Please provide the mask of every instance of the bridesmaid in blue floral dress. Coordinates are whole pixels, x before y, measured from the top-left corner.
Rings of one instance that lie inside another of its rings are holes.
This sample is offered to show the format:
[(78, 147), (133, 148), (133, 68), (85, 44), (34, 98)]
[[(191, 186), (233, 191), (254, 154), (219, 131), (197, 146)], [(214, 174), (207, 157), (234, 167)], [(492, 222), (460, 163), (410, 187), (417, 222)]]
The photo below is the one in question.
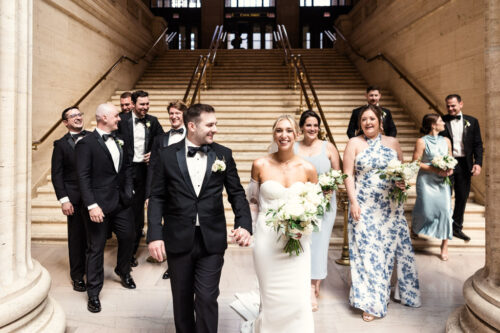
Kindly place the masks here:
[(451, 187), (444, 182), (444, 177), (452, 175), (453, 170), (444, 171), (430, 165), (433, 158), (437, 156), (449, 155), (452, 156), (451, 147), (451, 143), (449, 139), (438, 135), (445, 127), (445, 123), (438, 114), (429, 114), (423, 117), (421, 132), (426, 135), (418, 139), (413, 156), (413, 160), (421, 159), (421, 165), (416, 184), (417, 197), (412, 216), (412, 229), (414, 233), (427, 235), (438, 239), (442, 239), (440, 259), (444, 261), (448, 260), (448, 240), (453, 238), (451, 199)]
[(350, 205), (350, 214), (348, 227), (349, 239), (349, 249), (352, 281), (349, 300), (351, 305), (363, 311), (363, 320), (371, 321), (377, 317), (384, 317), (387, 312), (387, 306), (390, 300), (390, 283), (395, 261), (397, 262), (397, 272), (398, 280), (394, 297), (400, 300), (401, 304), (416, 307), (421, 305), (415, 258), (406, 221), (404, 215), (404, 205), (391, 201), (388, 197), (389, 190), (394, 186), (404, 188), (405, 184), (401, 182), (394, 183), (380, 178), (379, 170), (385, 169), (389, 161), (397, 158), (402, 160), (402, 152), (397, 139), (382, 135), (381, 123), (382, 113), (377, 106), (367, 105), (360, 113), (358, 123), (364, 134), (350, 139), (344, 153), (344, 171), (348, 176), (345, 181)]
[[(308, 110), (303, 112), (299, 121), (299, 126), (303, 134), (303, 140), (294, 144), (294, 150), (295, 153), (314, 165), (318, 175), (326, 172), (331, 169), (340, 170), (340, 160), (338, 152), (334, 145), (330, 142), (324, 141), (319, 138), (321, 119), (314, 111)], [(336, 216), (336, 193), (333, 193), (330, 202), (330, 210), (323, 215), (320, 231), (312, 234), (311, 239), (311, 295), (312, 311), (318, 311), (318, 299), (321, 281), (325, 279), (327, 275), (327, 271), (328, 253), (330, 238)]]

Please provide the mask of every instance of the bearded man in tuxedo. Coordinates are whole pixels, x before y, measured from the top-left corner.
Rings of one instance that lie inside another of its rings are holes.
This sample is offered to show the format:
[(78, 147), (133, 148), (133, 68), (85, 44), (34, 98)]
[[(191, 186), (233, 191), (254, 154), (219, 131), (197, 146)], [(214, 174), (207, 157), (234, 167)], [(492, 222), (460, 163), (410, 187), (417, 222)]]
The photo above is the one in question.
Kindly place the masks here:
[(54, 142), (54, 146), (51, 163), (51, 176), (52, 182), (57, 198), (61, 204), (62, 213), (67, 217), (68, 243), (70, 270), (70, 276), (72, 280), (73, 290), (81, 292), (87, 291), (84, 279), (85, 271), (87, 241), (85, 227), (85, 209), (83, 206), (78, 184), (75, 149), (76, 143), (89, 133), (83, 129), (84, 127), (83, 115), (76, 105), (65, 109), (62, 113), (62, 122), (69, 131), (63, 137)]
[[(214, 142), (213, 135), (217, 132), (215, 112), (211, 106), (203, 104), (196, 104), (189, 107), (183, 116), (188, 135), (185, 139), (162, 150), (155, 166), (154, 177), (148, 209), (148, 232), (147, 239), (150, 253), (156, 260), (161, 261), (166, 251), (169, 269), (174, 311), (175, 328), (178, 333), (190, 333), (195, 332), (216, 333), (218, 325), (218, 306), (219, 284), (223, 263), (223, 257), (227, 244), (227, 231), (222, 194), (223, 188), (225, 188), (235, 216), (235, 229), (231, 231), (234, 238), (241, 246), (246, 246), (250, 243), (251, 217), (244, 190), (241, 185), (231, 150)], [(162, 217), (165, 223), (162, 227)]]
[(466, 203), (469, 196), (471, 184), (471, 177), (479, 175), (481, 171), (483, 147), (478, 119), (471, 116), (462, 114), (463, 102), (461, 98), (458, 94), (451, 94), (446, 97), (448, 115), (441, 117), (445, 123), (445, 130), (439, 134), (449, 138), (452, 144), (452, 148), (453, 156), (457, 159), (458, 163), (454, 170), (453, 177), (453, 185), (455, 193), (455, 205), (453, 215), (453, 236), (470, 242), (470, 237), (462, 231)]
[(81, 194), (84, 204), (88, 210), (87, 229), (88, 248), (87, 253), (87, 278), (88, 310), (92, 312), (101, 312), (101, 306), (99, 296), (104, 280), (103, 261), (107, 232), (110, 229), (115, 232), (118, 242), (117, 264), (114, 271), (121, 278), (121, 283), (125, 288), (132, 289), (137, 288), (130, 274), (130, 260), (132, 253), (135, 233), (131, 206), (133, 195), (132, 171), (130, 162), (123, 146), (124, 142), (113, 133), (117, 128), (120, 120), (117, 108), (111, 103), (99, 105), (96, 111), (97, 128), (76, 144), (77, 170)]

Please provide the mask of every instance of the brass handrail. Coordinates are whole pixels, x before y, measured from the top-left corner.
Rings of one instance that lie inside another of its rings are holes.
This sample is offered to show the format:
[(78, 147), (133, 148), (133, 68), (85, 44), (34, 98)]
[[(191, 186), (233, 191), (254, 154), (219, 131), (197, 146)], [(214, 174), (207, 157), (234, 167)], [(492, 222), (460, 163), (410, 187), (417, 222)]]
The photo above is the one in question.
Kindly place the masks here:
[[(327, 133), (327, 137), (339, 151), (331, 132), (325, 115), (323, 111), (311, 79), (302, 58), (300, 54), (296, 55), (292, 53), (291, 46), (286, 33), (286, 29), (283, 25), (279, 30), (281, 34), (281, 38), (285, 41), (284, 43), (288, 49), (291, 56), (291, 62), (294, 68), (296, 76), (300, 84), (302, 96), (303, 95), (308, 108), (312, 110), (312, 104), (309, 99), (306, 87), (304, 82), (304, 78), (311, 91), (317, 108)], [(341, 265), (348, 266), (350, 265), (349, 254), (348, 231), (348, 209), (349, 205), (346, 191), (340, 188), (338, 192), (339, 196), (339, 200), (338, 205), (344, 212), (343, 239), (342, 249), (340, 258), (336, 259), (336, 263)], [(340, 168), (343, 169), (342, 165), (343, 163), (339, 153), (339, 160)]]
[[(225, 34), (223, 34), (223, 25), (217, 25), (213, 34), (208, 53), (206, 56), (200, 55), (197, 64), (194, 68), (190, 81), (186, 89), (183, 99), (184, 103), (190, 105), (194, 103), (199, 93), (201, 86), (203, 80), (205, 80), (205, 88), (208, 88), (211, 84), (211, 78), (207, 81), (206, 75), (208, 66), (213, 66), (215, 62), (216, 53), (221, 41), (225, 38)], [(193, 83), (196, 78), (196, 84), (193, 93), (193, 95), (190, 100), (189, 97)]]
[(439, 115), (444, 116), (445, 114), (438, 108), (437, 104), (433, 103), (427, 95), (423, 92), (404, 74), (400, 68), (399, 68), (389, 59), (382, 53), (379, 53), (375, 56), (369, 58), (359, 53), (336, 26), (332, 26), (336, 32), (353, 52), (353, 53), (364, 60), (368, 63), (374, 60), (379, 59), (387, 63), (400, 77), (402, 79), (429, 105), (430, 109), (431, 108), (439, 114)]
[[(104, 81), (111, 72), (122, 62), (126, 60), (134, 64), (138, 64), (140, 60), (144, 59), (158, 43), (165, 34), (169, 28), (165, 28), (152, 46), (148, 49), (144, 55), (139, 58), (139, 60), (135, 60), (125, 55), (120, 56), (108, 69), (83, 95), (72, 106), (78, 107), (83, 100), (103, 81)], [(59, 126), (62, 122), (62, 119), (59, 119), (40, 139), (32, 141), (32, 150), (37, 150), (39, 145), (43, 143)]]

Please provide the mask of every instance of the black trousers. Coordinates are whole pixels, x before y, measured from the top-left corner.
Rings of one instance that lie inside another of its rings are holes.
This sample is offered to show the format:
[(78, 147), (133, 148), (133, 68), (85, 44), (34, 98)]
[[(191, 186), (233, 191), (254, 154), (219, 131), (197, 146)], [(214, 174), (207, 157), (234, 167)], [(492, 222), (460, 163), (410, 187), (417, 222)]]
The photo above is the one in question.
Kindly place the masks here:
[(81, 203), (73, 204), (74, 214), (67, 217), (68, 246), (69, 254), (70, 274), (71, 280), (82, 280), (85, 274), (87, 241), (85, 223), (85, 209)]
[(224, 260), (222, 254), (209, 254), (205, 247), (199, 227), (197, 227), (193, 249), (189, 252), (181, 254), (168, 253), (167, 256), (173, 300), (174, 320), (177, 333), (216, 333), (218, 326), (218, 306), (217, 299), (219, 295), (219, 283)]
[(455, 205), (453, 213), (453, 231), (461, 231), (463, 227), (464, 214), (467, 201), (469, 196), (471, 185), (471, 176), (472, 178), (471, 170), (468, 166), (465, 156), (457, 158), (458, 163), (454, 170), (453, 177), (453, 185), (455, 193)]
[(114, 269), (122, 275), (130, 272), (130, 260), (133, 248), (133, 242), (135, 235), (133, 223), (131, 219), (132, 211), (130, 207), (119, 206), (114, 212), (106, 214), (103, 223), (92, 222), (87, 212), (86, 216), (88, 249), (87, 252), (87, 291), (89, 297), (98, 296), (103, 286), (104, 276), (103, 262), (104, 258), (104, 250), (106, 242), (108, 227), (116, 234), (118, 241), (117, 263)]
[(133, 251), (132, 255), (135, 255), (137, 252), (141, 237), (144, 226), (145, 198), (146, 194), (147, 168), (147, 163), (133, 163), (133, 184), (135, 193), (134, 194), (132, 206), (135, 228), (135, 232), (136, 236), (133, 242)]

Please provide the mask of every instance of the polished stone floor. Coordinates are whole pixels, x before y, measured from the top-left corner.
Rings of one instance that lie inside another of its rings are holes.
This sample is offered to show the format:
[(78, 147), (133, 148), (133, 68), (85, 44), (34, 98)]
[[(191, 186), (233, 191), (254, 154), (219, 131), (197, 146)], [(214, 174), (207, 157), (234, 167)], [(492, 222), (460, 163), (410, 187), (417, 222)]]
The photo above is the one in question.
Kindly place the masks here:
[[(32, 256), (50, 271), (53, 280), (50, 294), (66, 310), (68, 333), (79, 332), (175, 332), (174, 326), (169, 282), (161, 278), (165, 265), (146, 263), (147, 248), (140, 248), (139, 265), (132, 274), (138, 286), (137, 290), (128, 290), (121, 287), (118, 277), (113, 273), (116, 255), (116, 247), (107, 247), (105, 257), (105, 284), (100, 296), (103, 309), (99, 314), (91, 314), (86, 308), (87, 294), (73, 291), (70, 284), (68, 263), (66, 246), (57, 244), (32, 244)], [(391, 301), (387, 317), (368, 323), (363, 322), (359, 311), (353, 309), (348, 305), (349, 276), (348, 267), (339, 266), (333, 262), (339, 255), (339, 251), (333, 250), (329, 254), (330, 259), (328, 276), (322, 287), (319, 303), (320, 309), (314, 315), (316, 332), (353, 332), (416, 332), (420, 333), (443, 332), (447, 318), (452, 311), (463, 303), (462, 288), (463, 282), (484, 264), (484, 252), (451, 252), (449, 262), (442, 262), (434, 253), (417, 253), (417, 259), (423, 306), (417, 309), (406, 307)], [(251, 249), (230, 248), (226, 253), (219, 300), (219, 332), (239, 332), (240, 318), (228, 305), (234, 300), (234, 293), (257, 290), (257, 280), (254, 273)]]

